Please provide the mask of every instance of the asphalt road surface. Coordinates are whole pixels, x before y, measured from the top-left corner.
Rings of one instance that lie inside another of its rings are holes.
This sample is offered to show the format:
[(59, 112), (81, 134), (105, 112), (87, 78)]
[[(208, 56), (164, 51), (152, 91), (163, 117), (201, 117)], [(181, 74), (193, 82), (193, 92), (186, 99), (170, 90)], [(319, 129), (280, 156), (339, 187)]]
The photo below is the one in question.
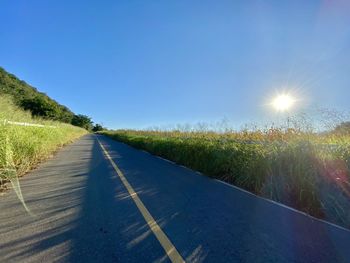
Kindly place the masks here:
[(0, 262), (176, 262), (180, 261), (197, 262), (350, 262), (350, 231), (323, 222), (304, 215), (293, 210), (255, 196), (154, 156), (101, 136), (87, 135), (78, 141), (64, 148), (53, 158), (20, 180), (26, 203), (33, 215), (28, 214), (19, 201), (15, 193), (11, 191), (0, 197)]

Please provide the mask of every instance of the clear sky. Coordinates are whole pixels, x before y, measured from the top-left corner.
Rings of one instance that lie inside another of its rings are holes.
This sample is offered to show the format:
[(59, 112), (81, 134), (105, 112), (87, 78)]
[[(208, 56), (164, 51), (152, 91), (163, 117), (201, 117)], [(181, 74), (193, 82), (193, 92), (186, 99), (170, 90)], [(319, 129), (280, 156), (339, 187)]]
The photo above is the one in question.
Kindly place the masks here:
[(79, 114), (86, 114), (110, 128), (128, 127), (133, 128), (142, 128), (155, 125), (217, 121), (225, 117), (238, 127), (247, 122), (274, 117), (264, 104), (277, 92), (291, 89), (300, 99), (298, 107), (306, 110), (317, 106), (348, 110), (350, 94), (350, 0), (306, 1), (258, 0), (244, 1), (191, 1), (187, 0), (161, 1), (86, 1), (25, 1), (5, 0), (1, 2), (0, 29), (0, 65)]

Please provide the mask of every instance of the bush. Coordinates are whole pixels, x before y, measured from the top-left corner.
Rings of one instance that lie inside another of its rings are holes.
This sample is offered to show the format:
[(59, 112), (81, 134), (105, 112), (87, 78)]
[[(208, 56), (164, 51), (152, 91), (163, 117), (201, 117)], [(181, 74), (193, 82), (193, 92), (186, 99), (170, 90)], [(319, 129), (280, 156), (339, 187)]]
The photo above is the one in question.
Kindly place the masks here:
[(206, 132), (184, 132), (136, 131), (130, 130), (106, 131), (101, 133), (137, 148), (143, 149), (208, 175), (225, 181), (264, 197), (269, 198), (293, 207), (317, 217), (326, 219), (350, 228), (350, 216), (347, 212), (350, 208), (350, 136), (334, 136), (334, 134), (318, 134), (297, 132), (293, 130), (279, 130), (274, 128), (265, 131), (220, 133)]

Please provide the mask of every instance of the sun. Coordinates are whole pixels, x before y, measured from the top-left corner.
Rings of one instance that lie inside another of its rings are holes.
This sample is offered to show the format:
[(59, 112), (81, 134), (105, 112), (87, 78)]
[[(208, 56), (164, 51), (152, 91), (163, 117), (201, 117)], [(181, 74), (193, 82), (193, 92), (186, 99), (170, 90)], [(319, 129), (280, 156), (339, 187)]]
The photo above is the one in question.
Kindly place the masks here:
[(285, 93), (287, 94), (281, 94), (277, 96), (273, 99), (271, 104), (275, 109), (276, 110), (282, 112), (290, 110), (293, 106), (295, 104), (296, 100), (292, 95)]

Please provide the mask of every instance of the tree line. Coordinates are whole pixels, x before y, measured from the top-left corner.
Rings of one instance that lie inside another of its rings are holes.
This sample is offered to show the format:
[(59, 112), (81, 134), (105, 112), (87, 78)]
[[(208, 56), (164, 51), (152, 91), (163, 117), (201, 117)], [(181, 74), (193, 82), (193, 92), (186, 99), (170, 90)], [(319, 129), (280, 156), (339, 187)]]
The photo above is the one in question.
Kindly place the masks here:
[(80, 114), (73, 113), (70, 109), (65, 106), (60, 104), (45, 94), (39, 91), (25, 82), (19, 79), (14, 75), (7, 72), (7, 71), (0, 67), (0, 94), (10, 94), (16, 105), (25, 110), (30, 111), (33, 116), (38, 116), (47, 119), (67, 123), (93, 131), (98, 131), (103, 129), (102, 125), (98, 124), (94, 124), (90, 117)]

